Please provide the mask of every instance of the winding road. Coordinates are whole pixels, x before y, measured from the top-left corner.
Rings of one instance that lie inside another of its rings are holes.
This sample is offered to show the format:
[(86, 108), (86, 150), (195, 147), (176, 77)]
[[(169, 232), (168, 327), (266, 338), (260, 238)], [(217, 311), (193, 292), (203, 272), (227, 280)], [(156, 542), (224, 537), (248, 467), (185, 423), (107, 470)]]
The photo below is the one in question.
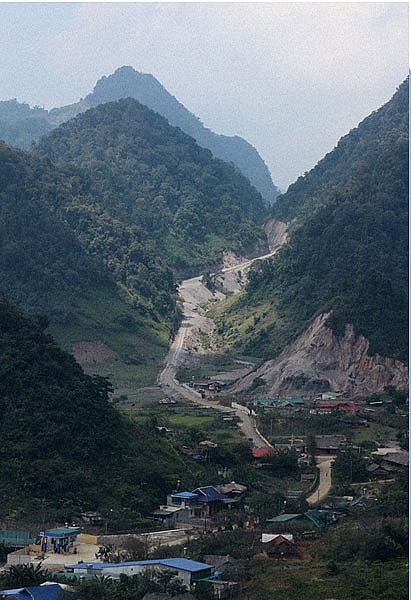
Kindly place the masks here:
[[(199, 405), (225, 412), (232, 412), (233, 408), (229, 408), (212, 399), (203, 399), (200, 394), (188, 386), (179, 382), (176, 378), (176, 374), (178, 366), (185, 363), (193, 350), (190, 346), (194, 331), (206, 331), (212, 329), (212, 323), (205, 315), (201, 307), (204, 303), (223, 300), (226, 295), (220, 292), (211, 293), (202, 282), (202, 277), (195, 277), (182, 282), (179, 289), (180, 296), (183, 301), (181, 325), (169, 349), (165, 362), (165, 366), (158, 378), (158, 382), (167, 396), (173, 396), (186, 399)], [(235, 293), (240, 292), (245, 273), (256, 258), (224, 268), (219, 275), (225, 290)], [(240, 422), (239, 427), (243, 430), (245, 437), (254, 439), (254, 444), (259, 447), (270, 447), (268, 441), (263, 438), (256, 429), (253, 416), (240, 409), (235, 409)], [(263, 259), (272, 256), (275, 252), (258, 258)]]
[[(158, 378), (158, 382), (166, 395), (185, 399), (202, 406), (224, 412), (232, 412), (233, 407), (229, 408), (212, 399), (203, 399), (200, 394), (185, 384), (181, 384), (176, 378), (176, 373), (178, 366), (187, 362), (193, 349), (190, 345), (193, 338), (193, 330), (206, 330), (212, 328), (210, 320), (205, 316), (202, 305), (211, 301), (222, 301), (226, 296), (221, 292), (211, 293), (202, 282), (202, 277), (195, 277), (182, 282), (179, 289), (180, 296), (183, 302), (181, 325), (170, 347), (165, 362), (165, 366)], [(328, 495), (331, 487), (331, 465), (334, 457), (317, 457), (317, 464), (319, 471), (319, 483), (317, 488), (307, 499), (308, 504), (312, 506), (317, 505)], [(219, 276), (223, 287), (227, 292), (238, 293), (243, 284), (247, 270), (254, 261), (259, 259), (253, 259), (224, 268)], [(241, 408), (234, 408), (239, 419), (239, 426), (247, 439), (252, 439), (255, 447), (271, 447), (270, 443), (256, 429), (254, 417)], [(259, 258), (260, 260), (272, 256), (276, 250)]]

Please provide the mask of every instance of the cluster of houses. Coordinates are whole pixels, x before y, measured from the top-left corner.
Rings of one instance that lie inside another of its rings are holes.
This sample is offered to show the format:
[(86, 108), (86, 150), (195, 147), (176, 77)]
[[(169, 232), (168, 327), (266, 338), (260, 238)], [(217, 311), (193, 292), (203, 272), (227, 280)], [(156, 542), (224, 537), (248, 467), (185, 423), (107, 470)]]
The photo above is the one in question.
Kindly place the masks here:
[(206, 519), (225, 509), (231, 509), (235, 507), (239, 504), (240, 498), (246, 491), (247, 487), (233, 481), (229, 483), (215, 487), (211, 486), (199, 487), (192, 491), (187, 491), (175, 492), (167, 497), (167, 504), (161, 506), (153, 512), (151, 516), (153, 520), (160, 522), (166, 528), (178, 527), (189, 523), (193, 524), (197, 521), (206, 523)]

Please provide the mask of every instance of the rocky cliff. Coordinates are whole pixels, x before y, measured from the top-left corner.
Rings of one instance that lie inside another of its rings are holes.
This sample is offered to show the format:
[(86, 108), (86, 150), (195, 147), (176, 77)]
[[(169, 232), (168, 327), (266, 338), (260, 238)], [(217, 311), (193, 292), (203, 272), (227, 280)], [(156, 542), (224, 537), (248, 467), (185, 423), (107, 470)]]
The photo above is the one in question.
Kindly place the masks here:
[[(347, 324), (344, 337), (338, 339), (326, 325), (329, 314), (322, 314), (316, 318), (306, 331), (287, 347), (277, 359), (266, 362), (256, 370), (236, 382), (230, 391), (234, 393), (250, 393), (267, 396), (296, 396), (310, 397), (324, 391), (345, 391), (349, 397), (368, 395), (372, 393), (382, 391), (385, 386), (391, 385), (404, 390), (408, 385), (408, 367), (399, 361), (377, 355), (369, 356), (369, 341), (364, 336), (356, 336), (352, 326)], [(261, 384), (256, 389), (256, 383)]]

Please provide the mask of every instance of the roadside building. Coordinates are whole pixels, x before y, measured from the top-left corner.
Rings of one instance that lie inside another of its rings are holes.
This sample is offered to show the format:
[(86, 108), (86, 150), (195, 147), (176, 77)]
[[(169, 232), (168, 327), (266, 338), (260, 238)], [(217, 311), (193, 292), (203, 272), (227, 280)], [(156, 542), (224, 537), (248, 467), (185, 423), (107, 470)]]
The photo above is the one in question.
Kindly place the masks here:
[(181, 524), (186, 524), (189, 522), (190, 514), (190, 506), (174, 506), (162, 505), (156, 510), (152, 513), (151, 517), (154, 521), (161, 522), (162, 526), (168, 529), (177, 527)]
[(66, 566), (66, 572), (80, 577), (87, 575), (105, 576), (114, 579), (119, 579), (121, 574), (129, 576), (151, 573), (155, 575), (165, 571), (170, 571), (188, 588), (196, 581), (206, 578), (210, 578), (214, 576), (214, 566), (209, 564), (199, 562), (184, 558), (172, 558), (168, 559), (164, 559), (140, 561), (132, 561), (116, 563), (104, 563), (100, 562), (86, 563), (79, 563), (72, 565)]
[(323, 455), (335, 455), (341, 447), (343, 447), (346, 443), (346, 438), (343, 436), (321, 435), (315, 435), (315, 448), (316, 454)]
[(280, 409), (281, 408), (285, 409), (286, 408), (293, 409), (300, 408), (304, 406), (304, 398), (292, 397), (288, 398), (286, 397), (277, 397), (275, 398), (258, 398), (251, 401), (251, 406), (254, 408), (261, 408), (264, 410)]
[(81, 532), (81, 528), (64, 526), (66, 527), (60, 527), (39, 532), (39, 536), (41, 540), (41, 549), (43, 553), (51, 550), (58, 554), (62, 553), (75, 552), (78, 543), (77, 538)]

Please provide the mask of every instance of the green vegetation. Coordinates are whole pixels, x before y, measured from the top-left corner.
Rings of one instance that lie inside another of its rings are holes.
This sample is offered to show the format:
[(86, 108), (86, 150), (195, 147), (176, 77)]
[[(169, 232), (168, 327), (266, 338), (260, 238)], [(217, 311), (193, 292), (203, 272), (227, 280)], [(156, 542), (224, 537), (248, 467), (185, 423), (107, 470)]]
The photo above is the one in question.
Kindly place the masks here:
[(354, 172), (372, 162), (379, 156), (384, 155), (401, 140), (408, 143), (409, 78), (407, 78), (399, 87), (392, 100), (370, 115), (339, 141), (335, 149), (328, 154), (309, 172), (298, 178), (296, 182), (290, 186), (285, 194), (279, 196), (272, 210), (272, 215), (277, 219), (288, 222), (296, 218), (300, 223), (317, 209), (327, 203), (329, 198), (333, 191), (337, 191), (347, 185)]
[[(407, 393), (390, 386), (367, 400), (384, 402), (377, 409), (367, 405), (367, 424), (360, 418), (341, 414), (311, 415), (302, 410), (291, 415), (257, 412), (258, 429), (280, 449), (278, 454), (256, 462), (233, 417), (183, 405), (159, 405), (159, 388), (129, 395), (129, 388), (152, 383), (171, 329), (178, 325), (175, 276), (201, 271), (212, 286), (211, 271), (225, 248), (244, 251), (263, 238), (260, 226), (266, 214), (263, 199), (235, 169), (215, 159), (183, 133), (132, 99), (96, 107), (55, 131), (36, 147), (40, 157), (0, 145), (0, 220), (2, 239), (0, 274), (7, 297), (32, 313), (28, 318), (4, 296), (0, 302), (0, 521), (31, 525), (70, 521), (86, 510), (98, 511), (114, 531), (139, 531), (153, 526), (146, 517), (175, 488), (188, 489), (232, 479), (249, 487), (244, 500), (247, 511), (224, 511), (214, 533), (187, 542), (190, 558), (202, 560), (207, 553), (232, 554), (241, 564), (229, 574), (240, 586), (239, 596), (250, 600), (335, 598), (341, 600), (408, 599), (408, 471), (393, 470), (388, 481), (369, 481), (366, 469), (377, 437), (390, 437), (408, 449)], [(280, 200), (275, 215), (296, 220), (288, 243), (273, 260), (258, 263), (251, 271), (246, 291), (214, 310), (223, 345), (244, 356), (272, 358), (319, 313), (331, 312), (328, 323), (340, 337), (348, 323), (370, 340), (372, 353), (407, 360), (408, 278), (408, 107), (404, 84), (392, 102), (369, 118)], [(260, 533), (276, 529), (265, 520), (283, 511), (305, 512), (311, 483), (299, 480), (302, 472), (314, 473), (312, 457), (317, 434), (343, 434), (349, 443), (338, 452), (332, 470), (333, 494), (355, 494), (366, 484), (378, 500), (371, 508), (349, 508), (339, 523), (308, 538), (292, 527), (304, 558), (290, 562), (261, 556)], [(148, 591), (179, 591), (167, 575), (154, 581), (140, 576), (114, 582), (103, 578), (79, 584), (79, 599), (138, 600)], [(99, 341), (112, 351), (108, 360), (90, 364), (88, 375), (46, 332), (49, 320), (69, 351), (77, 341)], [(178, 376), (183, 381), (201, 380), (238, 364), (226, 353), (180, 369)], [(41, 568), (17, 567), (0, 577), (0, 586), (32, 585), (48, 576)], [(300, 467), (297, 453), (284, 447), (297, 437), (305, 438), (308, 456)], [(109, 380), (120, 375), (124, 391), (113, 397)], [(196, 588), (197, 598), (211, 598), (208, 583)], [(156, 549), (154, 553), (183, 555), (183, 548)], [(6, 109), (23, 117), (28, 111), (12, 102)], [(299, 490), (305, 492), (295, 499), (286, 496)], [(263, 380), (254, 377), (256, 391)]]
[(71, 201), (86, 203), (89, 198), (81, 195), (78, 182), (69, 178), (51, 164), (30, 154), (10, 148), (0, 142), (0, 223), (2, 234), (2, 249), (0, 260), (1, 291), (10, 299), (30, 314), (47, 314), (52, 324), (51, 331), (67, 350), (71, 352), (74, 342), (104, 340), (117, 355), (118, 360), (107, 371), (107, 364), (98, 364), (95, 368), (114, 373), (114, 381), (130, 380), (130, 376), (123, 372), (129, 363), (135, 366), (136, 381), (147, 381), (149, 372), (153, 379), (166, 348), (173, 317), (175, 290), (171, 271), (160, 265), (152, 265), (152, 257), (146, 266), (139, 264), (139, 270), (146, 269), (146, 275), (152, 282), (150, 288), (134, 280), (127, 291), (119, 276), (110, 266), (112, 261), (109, 256), (101, 257), (92, 247), (88, 246), (67, 211)]
[(28, 149), (33, 141), (39, 139), (39, 137), (47, 133), (52, 129), (52, 125), (48, 122), (48, 112), (37, 106), (31, 108), (28, 104), (20, 103), (14, 99), (6, 101), (0, 101), (0, 139), (4, 140), (8, 143), (23, 149)]
[[(256, 357), (273, 358), (305, 328), (316, 315), (331, 312), (328, 324), (337, 336), (342, 336), (348, 323), (352, 324), (357, 335), (363, 334), (370, 342), (370, 353), (396, 358), (408, 362), (408, 156), (408, 124), (397, 136), (389, 135), (375, 148), (373, 154), (365, 155), (356, 170), (351, 172), (345, 186), (323, 197), (322, 206), (302, 221), (290, 234), (288, 243), (270, 260), (260, 261), (251, 269), (247, 288), (238, 298), (230, 299), (217, 321), (218, 332), (222, 337), (222, 344), (231, 344), (235, 350)], [(401, 104), (393, 99), (382, 113), (373, 115), (373, 120), (383, 118), (387, 113), (404, 125), (402, 109), (404, 91), (401, 87)], [(254, 314), (254, 322), (250, 319), (249, 314)]]
[[(231, 478), (248, 486), (245, 502), (250, 510), (224, 512), (217, 532), (185, 541), (189, 558), (203, 561), (207, 554), (231, 555), (240, 562), (231, 568), (229, 578), (239, 583), (239, 599), (245, 594), (252, 600), (275, 598), (325, 598), (332, 586), (334, 598), (348, 600), (355, 594), (366, 600), (381, 598), (381, 590), (389, 588), (388, 598), (407, 599), (408, 505), (408, 474), (406, 470), (393, 471), (389, 481), (367, 483), (379, 500), (369, 509), (351, 509), (337, 524), (306, 539), (299, 528), (291, 528), (303, 557), (293, 561), (269, 559), (261, 555), (260, 532), (276, 531), (266, 520), (280, 513), (286, 500), (288, 512), (306, 511), (305, 498), (287, 499), (287, 490), (308, 489), (309, 484), (301, 482), (296, 453), (286, 451), (266, 459), (259, 469), (252, 460), (249, 447), (240, 436), (235, 422), (226, 422), (222, 415), (206, 409), (178, 405), (130, 409), (126, 417), (109, 403), (109, 385), (106, 380), (86, 375), (70, 356), (62, 351), (45, 332), (47, 322), (44, 317), (32, 322), (4, 299), (0, 306), (0, 416), (0, 434), (3, 441), (0, 465), (1, 520), (32, 523), (34, 515), (47, 521), (68, 521), (84, 509), (98, 510), (102, 515), (110, 514), (111, 530), (136, 531), (149, 525), (145, 517), (177, 485), (189, 489), (217, 481), (216, 471), (228, 469)], [(79, 598), (104, 598), (108, 600), (140, 599), (149, 591), (177, 591), (170, 578), (122, 577), (119, 582), (105, 578), (77, 583)], [(273, 421), (273, 415), (258, 413), (259, 426), (268, 435), (277, 435), (277, 428), (285, 435), (328, 433), (352, 432), (351, 441), (355, 443), (358, 430), (352, 430), (344, 415), (305, 415), (298, 413)], [(347, 448), (336, 457), (332, 474), (334, 488), (345, 493), (363, 485), (365, 458), (374, 446), (364, 443), (359, 454)], [(403, 414), (406, 408), (404, 395), (388, 385), (381, 396), (387, 404), (367, 414), (373, 422), (401, 434), (406, 424)], [(32, 585), (51, 577), (40, 567), (16, 567), (0, 577), (0, 587)], [(152, 549), (149, 557), (183, 556), (183, 547)], [(130, 558), (141, 559), (148, 549), (136, 545), (130, 550)], [(195, 589), (196, 598), (211, 598), (208, 585)], [(216, 442), (218, 447), (204, 448), (199, 444), (204, 438)], [(127, 400), (119, 397), (119, 408)], [(202, 452), (201, 460), (192, 456)]]
[(112, 521), (120, 528), (138, 526), (140, 516), (147, 513), (160, 502), (184, 469), (183, 463), (150, 422), (138, 424), (125, 419), (109, 402), (110, 385), (104, 378), (86, 375), (72, 357), (61, 350), (44, 330), (48, 322), (40, 317), (37, 322), (30, 321), (4, 299), (0, 305), (0, 350), (1, 360), (0, 395), (0, 434), (3, 442), (0, 459), (1, 520), (16, 518), (23, 523), (36, 515), (52, 521), (71, 521), (73, 515), (85, 510), (98, 510), (103, 514), (112, 509)]
[[(180, 130), (170, 127), (166, 120), (132, 99), (95, 108), (56, 130), (39, 144), (37, 152), (59, 163), (59, 168), (47, 160), (0, 144), (0, 221), (3, 237), (0, 267), (3, 293), (29, 314), (47, 313), (52, 325), (52, 332), (69, 352), (78, 341), (103, 341), (117, 356), (111, 361), (98, 361), (86, 367), (105, 376), (109, 374), (117, 387), (127, 388), (153, 383), (172, 330), (178, 323), (175, 276), (219, 263), (225, 247), (245, 251), (264, 236), (260, 225), (267, 211), (262, 198), (243, 176), (231, 166), (215, 159)], [(13, 103), (7, 112), (23, 109)]]
[[(99, 255), (105, 256), (115, 240), (117, 247), (117, 255), (110, 254), (113, 265), (127, 287), (129, 279), (139, 277), (141, 286), (140, 263), (151, 256), (151, 261), (158, 264), (164, 256), (164, 261), (181, 275), (191, 269), (217, 264), (224, 248), (247, 249), (264, 236), (258, 225), (266, 215), (266, 208), (261, 197), (240, 172), (228, 164), (213, 158), (210, 152), (197, 146), (194, 140), (178, 129), (171, 127), (165, 119), (131, 98), (98, 106), (77, 117), (52, 132), (37, 145), (36, 151), (61, 166), (76, 165), (88, 178), (94, 201), (86, 206), (75, 203), (69, 208), (78, 221), (78, 226)], [(146, 286), (153, 280), (144, 273)]]
[(151, 75), (136, 72), (132, 67), (123, 66), (107, 77), (103, 76), (97, 83), (92, 93), (87, 95), (85, 99), (73, 104), (48, 111), (37, 106), (30, 108), (28, 104), (19, 103), (15, 100), (0, 101), (0, 138), (8, 144), (27, 150), (33, 142), (38, 141), (42, 135), (46, 134), (54, 128), (92, 107), (126, 98), (134, 98), (142, 104), (164, 116), (172, 126), (177, 127), (196, 140), (199, 145), (210, 150), (216, 158), (235, 165), (250, 181), (271, 206), (280, 192), (273, 184), (267, 167), (253, 146), (239, 136), (230, 137), (216, 134), (203, 126), (199, 119), (191, 113), (175, 98)]

